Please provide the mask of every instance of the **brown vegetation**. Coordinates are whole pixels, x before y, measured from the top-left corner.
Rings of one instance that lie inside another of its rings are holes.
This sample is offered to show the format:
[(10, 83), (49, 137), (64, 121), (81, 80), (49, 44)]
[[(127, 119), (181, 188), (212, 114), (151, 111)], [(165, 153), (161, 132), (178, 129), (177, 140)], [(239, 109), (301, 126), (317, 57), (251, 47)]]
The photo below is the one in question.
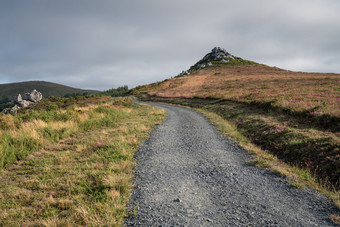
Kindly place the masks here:
[(229, 66), (211, 67), (197, 71), (186, 77), (178, 77), (159, 83), (148, 85), (138, 90), (139, 93), (144, 91), (151, 96), (164, 97), (191, 98), (204, 98), (225, 99), (234, 101), (252, 103), (250, 102), (268, 103), (274, 107), (284, 108), (293, 112), (306, 111), (311, 115), (322, 115), (327, 114), (333, 116), (340, 117), (340, 108), (339, 104), (340, 100), (340, 74), (306, 73), (288, 71), (262, 65), (242, 65), (240, 66)]

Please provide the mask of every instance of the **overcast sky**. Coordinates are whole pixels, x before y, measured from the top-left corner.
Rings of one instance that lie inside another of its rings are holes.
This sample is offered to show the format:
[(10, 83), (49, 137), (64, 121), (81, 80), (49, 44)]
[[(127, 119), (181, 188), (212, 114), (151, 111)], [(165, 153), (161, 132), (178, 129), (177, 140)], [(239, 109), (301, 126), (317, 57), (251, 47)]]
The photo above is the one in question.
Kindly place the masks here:
[(35, 80), (41, 80), (59, 83), (75, 87), (102, 90), (127, 85), (131, 88), (140, 85), (162, 80), (174, 76), (187, 69), (199, 60), (215, 46), (220, 46), (232, 54), (253, 61), (290, 70), (315, 72), (333, 72), (340, 73), (340, 0), (334, 0), (201, 0), (61, 0), (0, 0), (0, 83), (6, 83)]

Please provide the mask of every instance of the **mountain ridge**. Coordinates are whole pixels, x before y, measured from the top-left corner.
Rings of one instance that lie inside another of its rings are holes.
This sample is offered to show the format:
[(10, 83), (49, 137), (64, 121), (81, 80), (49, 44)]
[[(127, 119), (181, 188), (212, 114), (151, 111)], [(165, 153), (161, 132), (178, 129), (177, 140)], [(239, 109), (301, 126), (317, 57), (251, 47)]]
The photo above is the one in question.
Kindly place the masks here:
[(75, 88), (68, 86), (56, 83), (44, 81), (22, 81), (24, 82), (19, 82), (3, 84), (0, 84), (0, 98), (5, 99), (5, 98), (9, 98), (9, 99), (16, 95), (20, 93), (21, 94), (31, 91), (35, 89), (42, 93), (44, 97), (55, 96), (63, 96), (67, 94), (78, 93), (82, 93), (80, 94), (86, 93), (91, 94), (99, 92), (99, 91), (85, 89)]

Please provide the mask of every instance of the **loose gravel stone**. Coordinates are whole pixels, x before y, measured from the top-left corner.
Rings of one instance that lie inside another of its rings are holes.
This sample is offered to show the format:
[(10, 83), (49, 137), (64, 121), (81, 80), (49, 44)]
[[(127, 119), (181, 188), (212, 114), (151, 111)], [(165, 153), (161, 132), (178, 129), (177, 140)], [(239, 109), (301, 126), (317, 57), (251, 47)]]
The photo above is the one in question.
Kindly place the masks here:
[(223, 138), (209, 122), (200, 114), (184, 108), (169, 105), (151, 104), (165, 109), (168, 115), (166, 121), (152, 132), (149, 139), (142, 144), (135, 155), (137, 166), (134, 181), (134, 187), (129, 207), (132, 211), (137, 206), (137, 214), (129, 216), (125, 221), (125, 226), (336, 226), (329, 219), (330, 214), (339, 213), (338, 209), (324, 196), (314, 190), (306, 188), (300, 189), (290, 186), (282, 177), (261, 169), (248, 165), (249, 154), (230, 140)]

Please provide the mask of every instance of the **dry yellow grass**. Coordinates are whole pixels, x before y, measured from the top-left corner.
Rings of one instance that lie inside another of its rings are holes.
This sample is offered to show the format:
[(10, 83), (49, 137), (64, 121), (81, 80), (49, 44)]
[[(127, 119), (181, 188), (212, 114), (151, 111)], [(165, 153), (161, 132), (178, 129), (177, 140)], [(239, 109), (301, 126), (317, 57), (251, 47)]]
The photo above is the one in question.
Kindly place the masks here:
[(332, 221), (336, 224), (340, 226), (340, 216), (333, 214), (332, 214), (330, 218), (331, 218)]
[(8, 115), (1, 115), (0, 120), (0, 134), (1, 132), (1, 131), (11, 129), (15, 129), (16, 127), (15, 119), (12, 115), (6, 114)]
[[(119, 106), (110, 104), (104, 106), (126, 113), (126, 115), (118, 115), (120, 119), (109, 127), (93, 128), (84, 132), (73, 133), (72, 137), (62, 139), (55, 143), (45, 145), (45, 148), (33, 153), (20, 162), (3, 171), (0, 175), (0, 226), (87, 226), (121, 226), (124, 216), (127, 215), (126, 206), (129, 196), (129, 191), (132, 185), (133, 168), (136, 164), (133, 160), (133, 155), (142, 139), (147, 138), (147, 134), (155, 124), (160, 123), (165, 117), (165, 111), (147, 106), (137, 106), (133, 103), (126, 108), (123, 104)], [(47, 127), (51, 129), (76, 128), (80, 121), (52, 122), (33, 121), (26, 124), (35, 129), (40, 137), (39, 130)], [(93, 112), (97, 108), (93, 106), (85, 112), (77, 112), (78, 115), (83, 116), (88, 113), (88, 117), (95, 117), (95, 121), (105, 116), (101, 113)], [(28, 128), (15, 130), (18, 135)], [(116, 111), (107, 111), (115, 115)], [(82, 122), (92, 120), (88, 118)]]
[[(100, 107), (117, 109), (117, 112), (121, 111), (121, 107), (112, 105), (112, 98), (110, 103), (90, 104), (89, 106), (76, 108), (73, 112), (61, 109), (55, 112), (48, 113), (46, 110), (43, 116), (58, 114), (63, 115), (72, 114), (72, 118), (68, 120), (60, 120), (56, 119), (52, 120), (45, 120), (38, 118), (34, 118), (30, 120), (25, 120), (20, 123), (20, 118), (10, 115), (0, 115), (0, 127), (1, 125), (0, 135), (3, 139), (0, 143), (0, 168), (3, 168), (3, 165), (8, 165), (8, 162), (13, 162), (13, 158), (7, 162), (5, 155), (7, 155), (4, 150), (12, 147), (12, 154), (18, 148), (22, 149), (30, 143), (37, 143), (33, 146), (38, 147), (39, 144), (45, 146), (52, 142), (56, 141), (81, 130), (80, 125), (92, 119), (96, 119), (97, 121), (106, 117), (105, 113), (95, 112), (96, 108)], [(126, 113), (132, 112), (128, 107)], [(12, 144), (14, 140), (18, 144)]]

